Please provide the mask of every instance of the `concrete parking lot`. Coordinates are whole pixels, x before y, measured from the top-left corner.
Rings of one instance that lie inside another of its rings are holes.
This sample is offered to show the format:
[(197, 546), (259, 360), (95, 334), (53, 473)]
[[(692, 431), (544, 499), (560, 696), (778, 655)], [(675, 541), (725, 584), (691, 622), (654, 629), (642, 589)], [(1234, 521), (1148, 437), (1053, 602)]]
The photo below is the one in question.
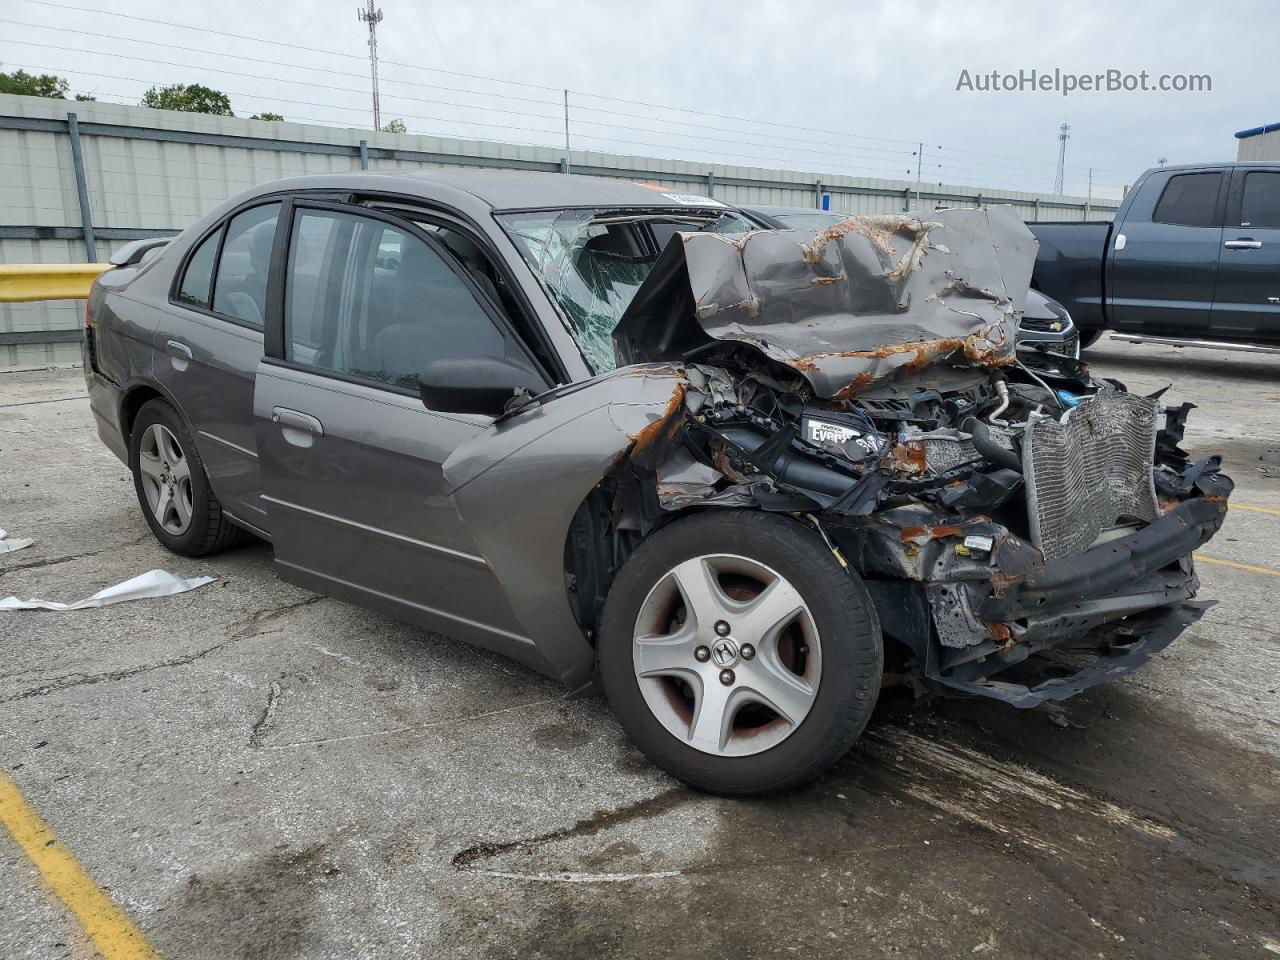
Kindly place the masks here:
[[(192, 593), (75, 613), (0, 612), (0, 767), (86, 872), (165, 958), (574, 957), (1260, 957), (1280, 949), (1280, 358), (1110, 342), (1090, 353), (1096, 369), (1145, 393), (1172, 382), (1169, 399), (1195, 401), (1187, 445), (1194, 453), (1221, 452), (1237, 485), (1229, 521), (1201, 558), (1202, 596), (1220, 601), (1203, 620), (1140, 673), (1051, 710), (1020, 711), (978, 700), (919, 703), (888, 694), (862, 742), (822, 781), (793, 795), (746, 803), (699, 795), (662, 775), (629, 745), (601, 699), (566, 700), (557, 685), (501, 658), (284, 584), (272, 574), (270, 547), (256, 543), (197, 561), (166, 554), (147, 531), (126, 470), (96, 439), (78, 370), (0, 374), (0, 526), (36, 544), (0, 557), (0, 593), (71, 601), (155, 567), (218, 580)], [(0, 830), (0, 957), (92, 957), (87, 935), (8, 834)]]

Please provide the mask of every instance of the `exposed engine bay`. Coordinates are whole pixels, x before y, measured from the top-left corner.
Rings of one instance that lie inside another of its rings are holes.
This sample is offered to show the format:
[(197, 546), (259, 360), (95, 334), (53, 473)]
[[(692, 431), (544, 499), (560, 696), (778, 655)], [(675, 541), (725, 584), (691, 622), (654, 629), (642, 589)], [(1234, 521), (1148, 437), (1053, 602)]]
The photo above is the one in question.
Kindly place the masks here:
[[(1019, 220), (998, 209), (943, 212), (931, 223), (898, 216), (853, 218), (825, 231), (764, 231), (738, 236), (688, 234), (668, 246), (613, 335), (626, 366), (573, 390), (612, 383), (611, 421), (623, 434), (608, 474), (575, 515), (566, 562), (575, 615), (590, 636), (610, 578), (633, 543), (682, 511), (737, 507), (791, 514), (818, 529), (836, 558), (865, 579), (887, 638), (898, 642), (899, 670), (919, 693), (952, 692), (992, 696), (1024, 708), (1068, 696), (1142, 664), (1203, 614), (1191, 552), (1220, 529), (1232, 485), (1214, 456), (1191, 463), (1180, 445), (1190, 403), (1166, 409), (1159, 396), (1137, 397), (1116, 381), (1097, 379), (1074, 357), (1014, 348), (1013, 325), (1026, 288), (1035, 243)], [(1029, 661), (1027, 677), (1004, 673)]]

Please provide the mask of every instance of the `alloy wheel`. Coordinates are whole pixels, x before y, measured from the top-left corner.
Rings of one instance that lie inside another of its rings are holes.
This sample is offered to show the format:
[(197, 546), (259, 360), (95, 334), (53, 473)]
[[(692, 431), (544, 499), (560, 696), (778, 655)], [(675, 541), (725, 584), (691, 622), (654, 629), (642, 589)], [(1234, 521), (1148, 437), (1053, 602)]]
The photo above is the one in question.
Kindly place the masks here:
[(798, 728), (814, 704), (821, 676), (821, 642), (808, 605), (790, 582), (766, 565), (739, 555), (704, 555), (679, 563), (660, 579), (643, 602), (633, 631), (633, 662), (636, 678), (648, 708), (671, 734), (695, 749), (718, 756), (744, 756), (762, 752), (782, 742)]
[(193, 503), (190, 464), (175, 435), (164, 424), (154, 423), (147, 427), (141, 439), (138, 462), (143, 490), (149, 507), (158, 524), (168, 533), (181, 537), (191, 526)]

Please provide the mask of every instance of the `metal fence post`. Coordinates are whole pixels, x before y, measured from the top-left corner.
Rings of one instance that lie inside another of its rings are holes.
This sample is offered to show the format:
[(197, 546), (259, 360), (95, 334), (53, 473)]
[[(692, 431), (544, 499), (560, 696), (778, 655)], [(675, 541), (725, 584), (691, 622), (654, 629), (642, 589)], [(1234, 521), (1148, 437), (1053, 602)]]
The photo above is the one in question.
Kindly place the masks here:
[(87, 261), (91, 263), (97, 262), (96, 240), (94, 234), (81, 144), (76, 113), (70, 112), (66, 115), (71, 146), (73, 163), (76, 181), (82, 229)]
[(815, 193), (815, 209), (821, 209), (822, 205), (822, 201), (823, 185), (821, 181), (817, 181), (814, 185)]
[(903, 192), (904, 197), (903, 202), (903, 212), (910, 212), (911, 208), (911, 200), (912, 188), (910, 187), (906, 187)]
[(1033, 222), (1039, 221), (1040, 209), (1040, 200), (1038, 197), (1033, 199)]
[(368, 140), (362, 138), (359, 142), (359, 161), (361, 170), (369, 170)]
[(714, 172), (709, 170), (706, 176), (707, 182), (707, 196), (714, 199), (715, 179)]

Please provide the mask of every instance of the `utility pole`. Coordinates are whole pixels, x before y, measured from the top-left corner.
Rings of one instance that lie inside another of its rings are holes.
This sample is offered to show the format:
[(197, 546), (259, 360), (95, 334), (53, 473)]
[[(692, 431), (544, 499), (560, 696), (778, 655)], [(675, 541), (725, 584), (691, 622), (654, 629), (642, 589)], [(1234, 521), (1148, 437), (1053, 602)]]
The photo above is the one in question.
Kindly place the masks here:
[(1089, 168), (1088, 171), (1088, 193), (1087, 195), (1090, 202), (1092, 198), (1092, 168)]
[(916, 154), (917, 158), (916, 197), (916, 210), (919, 211), (921, 207), (921, 203), (920, 194), (921, 190), (922, 168), (923, 142), (920, 142)]
[(1167, 162), (1167, 158), (1163, 156), (1157, 158), (1157, 165), (1161, 167), (1165, 166)]
[(374, 0), (367, 0), (367, 8), (358, 9), (358, 20), (368, 23), (369, 35), (368, 43), (370, 52), (372, 91), (373, 124), (375, 130), (381, 130), (379, 94), (378, 87), (377, 47), (376, 31), (377, 25), (383, 18), (383, 13), (379, 7), (375, 9)]
[(569, 163), (568, 154), (570, 150), (569, 108), (569, 91), (566, 87), (563, 92), (564, 96), (564, 121), (565, 143), (564, 172), (569, 172)]
[(1060, 125), (1058, 138), (1060, 142), (1054, 186), (1054, 194), (1061, 196), (1064, 191), (1064, 175), (1066, 147), (1070, 134), (1070, 125), (1065, 122)]

